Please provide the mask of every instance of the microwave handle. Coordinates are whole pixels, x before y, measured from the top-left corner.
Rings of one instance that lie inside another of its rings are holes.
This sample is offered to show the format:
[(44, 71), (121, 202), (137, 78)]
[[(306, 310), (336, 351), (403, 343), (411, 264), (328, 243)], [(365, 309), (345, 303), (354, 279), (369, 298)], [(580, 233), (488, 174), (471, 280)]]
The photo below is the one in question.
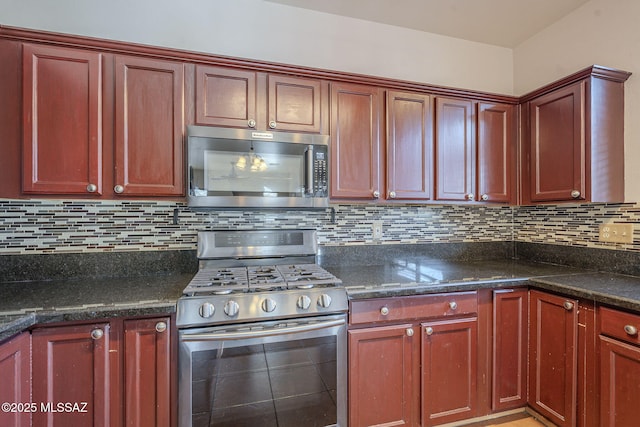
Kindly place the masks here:
[(305, 152), (305, 160), (306, 182), (306, 186), (305, 190), (307, 194), (312, 195), (314, 191), (313, 189), (314, 187), (314, 178), (313, 167), (314, 155), (313, 146), (309, 145)]

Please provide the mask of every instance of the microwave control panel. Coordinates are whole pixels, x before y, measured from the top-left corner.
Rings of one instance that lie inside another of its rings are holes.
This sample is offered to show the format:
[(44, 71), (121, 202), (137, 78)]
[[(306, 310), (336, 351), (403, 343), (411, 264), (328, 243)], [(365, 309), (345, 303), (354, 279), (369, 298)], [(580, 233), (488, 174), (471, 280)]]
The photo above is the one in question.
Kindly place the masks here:
[(315, 197), (326, 197), (328, 192), (328, 174), (327, 159), (326, 152), (322, 151), (314, 151), (313, 174), (313, 191)]

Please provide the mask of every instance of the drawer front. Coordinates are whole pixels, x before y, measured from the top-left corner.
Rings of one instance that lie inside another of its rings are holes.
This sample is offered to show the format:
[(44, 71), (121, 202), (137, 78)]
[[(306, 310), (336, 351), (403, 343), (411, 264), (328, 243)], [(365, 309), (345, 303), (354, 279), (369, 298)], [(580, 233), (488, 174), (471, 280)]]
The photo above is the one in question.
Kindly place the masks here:
[(384, 298), (354, 301), (350, 301), (350, 324), (360, 324), (378, 322), (400, 321), (436, 317), (446, 317), (473, 314), (477, 313), (477, 291), (463, 292), (389, 298)]
[(640, 315), (628, 313), (604, 307), (600, 307), (600, 333), (633, 344), (640, 345)]

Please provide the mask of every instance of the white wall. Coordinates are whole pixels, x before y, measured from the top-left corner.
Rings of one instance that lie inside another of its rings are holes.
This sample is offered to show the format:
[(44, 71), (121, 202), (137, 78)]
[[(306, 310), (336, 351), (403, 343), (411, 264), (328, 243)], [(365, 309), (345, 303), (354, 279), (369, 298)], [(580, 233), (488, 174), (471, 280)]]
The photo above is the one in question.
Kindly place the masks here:
[(514, 83), (515, 93), (520, 95), (585, 67), (596, 64), (620, 69), (634, 73), (625, 85), (625, 200), (631, 202), (640, 202), (640, 0), (592, 0), (580, 8), (523, 43), (514, 50)]
[(510, 49), (472, 42), (386, 25), (296, 8), (259, 0), (0, 0), (0, 24), (127, 41), (226, 55), (366, 74), (419, 82), (507, 94), (513, 94), (513, 57)]

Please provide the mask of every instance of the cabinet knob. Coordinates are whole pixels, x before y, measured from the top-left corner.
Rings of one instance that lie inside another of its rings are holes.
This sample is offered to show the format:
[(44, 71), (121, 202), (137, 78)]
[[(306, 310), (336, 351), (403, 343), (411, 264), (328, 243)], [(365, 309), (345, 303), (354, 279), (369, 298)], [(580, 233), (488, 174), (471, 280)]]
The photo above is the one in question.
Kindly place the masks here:
[(253, 119), (249, 119), (247, 123), (248, 127), (253, 128), (255, 128), (256, 124), (256, 121)]
[(388, 307), (384, 306), (380, 309), (380, 314), (384, 316), (387, 316), (389, 314), (389, 310)]
[(165, 331), (167, 329), (167, 325), (165, 322), (161, 321), (155, 324), (155, 330), (160, 333)]
[(97, 328), (91, 331), (91, 338), (95, 340), (101, 339), (104, 335), (104, 331), (102, 329), (98, 328)]
[(124, 187), (121, 185), (115, 185), (114, 188), (114, 192), (118, 194), (120, 194), (124, 192)]
[(95, 184), (89, 183), (86, 188), (87, 192), (93, 193), (97, 191), (97, 187)]
[(449, 301), (449, 306), (451, 310), (456, 310), (458, 307), (457, 302), (453, 301), (451, 301), (450, 303)]
[(563, 306), (566, 310), (570, 311), (574, 308), (574, 304), (573, 303), (569, 301), (565, 301), (563, 304)]
[(429, 336), (433, 334), (433, 332), (434, 332), (432, 327), (426, 327), (425, 330), (426, 335), (430, 335)]
[(269, 122), (269, 128), (274, 129), (276, 129), (277, 125), (276, 121), (273, 120)]
[(406, 335), (410, 337), (412, 337), (414, 334), (414, 330), (411, 328), (407, 328), (406, 331)]
[(581, 192), (577, 190), (573, 190), (572, 192), (571, 190), (571, 197), (575, 199), (580, 198), (581, 194)]
[(485, 201), (489, 200), (489, 198), (488, 194), (482, 194), (481, 196), (481, 200)]
[(638, 333), (638, 331), (636, 327), (632, 325), (625, 325), (624, 328), (624, 330), (628, 335), (633, 336), (637, 335)]
[(373, 198), (378, 199), (380, 196), (380, 192), (376, 190), (372, 193)]
[(394, 191), (390, 191), (389, 194), (389, 198), (394, 199), (396, 198), (396, 192)]
[(466, 195), (466, 199), (471, 201), (474, 200), (474, 194), (472, 193), (470, 193)]

